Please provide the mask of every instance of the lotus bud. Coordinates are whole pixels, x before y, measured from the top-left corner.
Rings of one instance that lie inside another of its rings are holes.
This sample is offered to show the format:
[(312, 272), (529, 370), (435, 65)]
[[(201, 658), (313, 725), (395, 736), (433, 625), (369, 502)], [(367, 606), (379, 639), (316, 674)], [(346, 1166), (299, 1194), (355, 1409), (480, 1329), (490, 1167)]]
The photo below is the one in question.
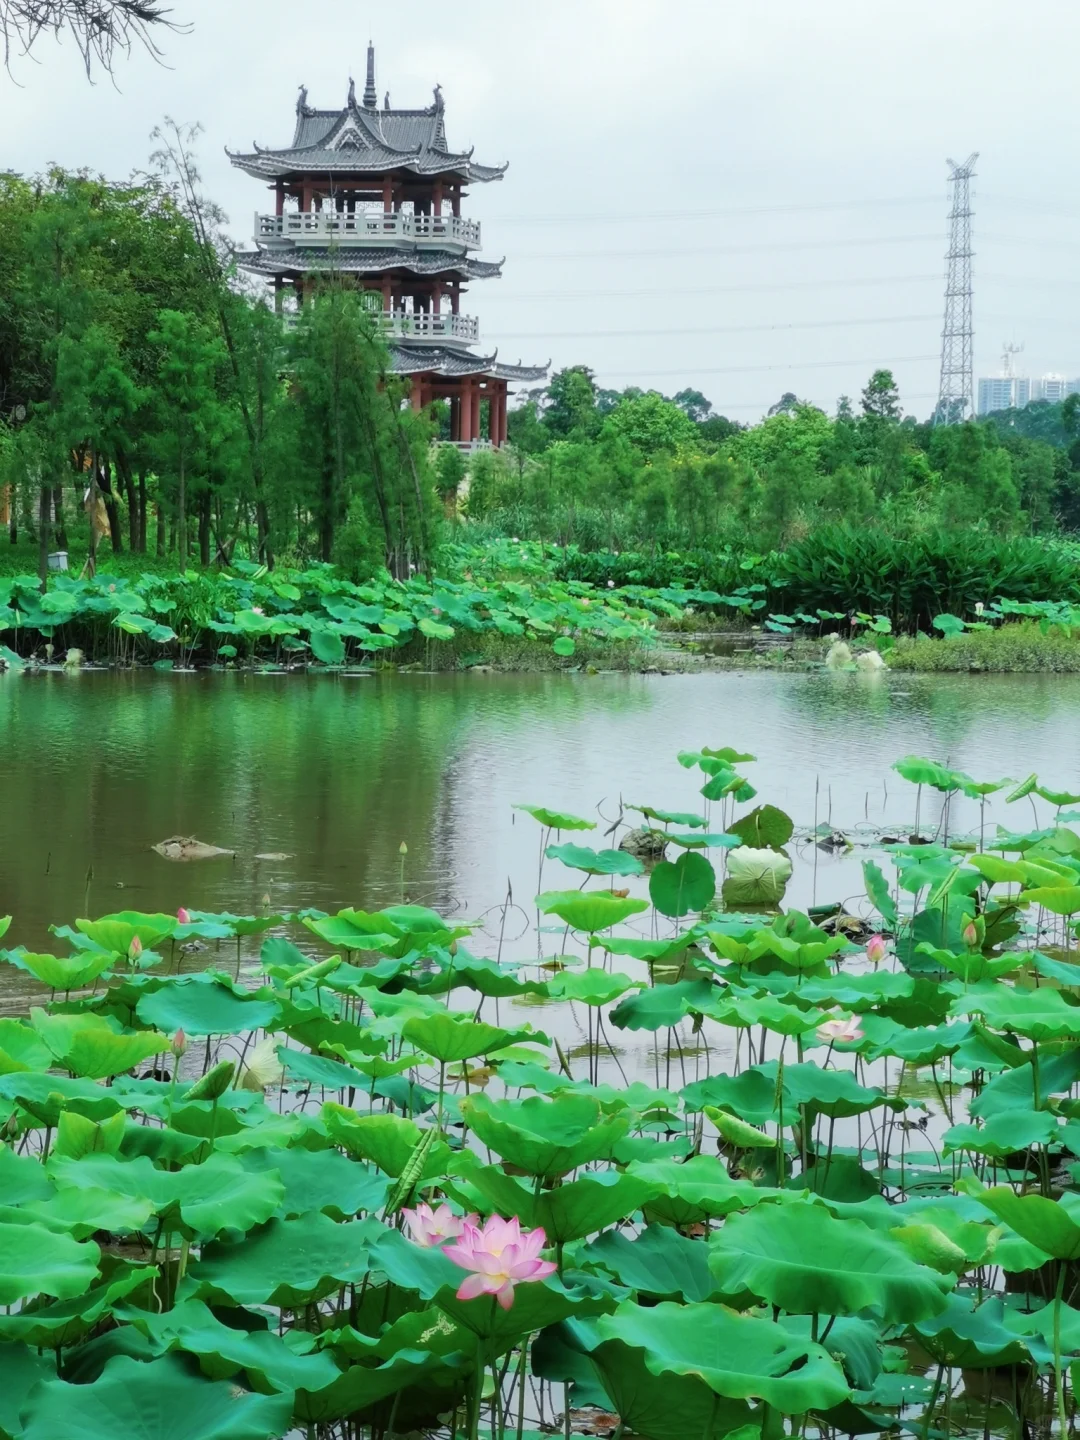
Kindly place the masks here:
[(887, 951), (886, 941), (880, 933), (876, 933), (867, 941), (866, 952), (868, 958), (876, 968), (885, 958)]
[(269, 893), (264, 893), (262, 897), (261, 903), (264, 908), (268, 908), (271, 904), (271, 898)]
[(133, 962), (137, 961), (141, 956), (143, 952), (143, 945), (138, 935), (135, 935), (130, 942), (128, 953), (128, 958)]
[(185, 907), (181, 906), (177, 912), (177, 920), (179, 925), (188, 925), (192, 922), (190, 914)]
[(2, 1132), (2, 1138), (7, 1141), (15, 1140), (19, 1133), (19, 1123), (16, 1115), (14, 1112), (5, 1120)]
[(399, 847), (399, 855), (404, 857), (408, 854), (408, 850), (406, 842), (402, 841)]
[(963, 927), (961, 933), (961, 937), (964, 943), (969, 949), (973, 949), (980, 945), (980, 935), (978, 927), (974, 919), (969, 919)]
[(187, 1037), (181, 1027), (175, 1033), (170, 1043), (170, 1047), (174, 1056), (178, 1058), (184, 1054), (188, 1045)]

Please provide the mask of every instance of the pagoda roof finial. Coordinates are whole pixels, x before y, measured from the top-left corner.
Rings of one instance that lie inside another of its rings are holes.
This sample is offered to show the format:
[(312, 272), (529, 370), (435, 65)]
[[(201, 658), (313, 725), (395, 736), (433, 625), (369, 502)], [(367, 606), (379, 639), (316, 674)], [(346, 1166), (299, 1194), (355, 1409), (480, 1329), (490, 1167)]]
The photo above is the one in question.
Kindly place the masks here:
[(375, 52), (373, 42), (368, 41), (366, 81), (363, 99), (365, 108), (373, 109), (377, 107), (377, 93), (375, 83)]

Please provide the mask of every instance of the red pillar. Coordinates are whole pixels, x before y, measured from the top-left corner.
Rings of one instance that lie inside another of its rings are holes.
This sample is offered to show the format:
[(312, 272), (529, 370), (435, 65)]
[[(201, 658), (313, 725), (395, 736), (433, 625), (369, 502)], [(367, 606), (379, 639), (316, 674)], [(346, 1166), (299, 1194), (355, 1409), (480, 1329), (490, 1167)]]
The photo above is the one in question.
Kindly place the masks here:
[(413, 376), (411, 383), (411, 407), (413, 411), (420, 411), (423, 407), (423, 401), (422, 384), (421, 379), (417, 376)]
[(383, 306), (384, 312), (390, 312), (392, 306), (391, 283), (391, 278), (387, 275), (382, 278), (382, 286)]
[(462, 413), (460, 395), (454, 393), (450, 398), (450, 441), (461, 441), (461, 417)]
[(491, 407), (490, 432), (493, 445), (500, 448), (505, 442), (506, 398), (506, 391), (504, 385), (498, 381), (494, 381), (491, 396)]
[[(473, 403), (474, 397), (474, 382), (466, 379), (463, 383), (459, 400), (460, 416), (458, 440), (465, 445), (474, 439), (473, 423), (474, 411)], [(478, 392), (476, 392), (477, 407), (478, 409)]]
[(473, 382), (471, 393), (472, 414), (471, 423), (471, 438), (477, 440), (481, 439), (481, 393), (478, 382)]
[(441, 178), (435, 179), (433, 190), (433, 209), (435, 217), (441, 217), (442, 213), (443, 191), (443, 182)]
[(301, 210), (305, 212), (310, 212), (312, 205), (312, 193), (310, 184), (306, 182), (302, 186), (301, 203)]
[(283, 182), (278, 182), (276, 189), (276, 208), (275, 212), (278, 217), (283, 216), (285, 194)]
[(393, 206), (392, 179), (389, 176), (383, 179), (383, 196), (384, 212), (388, 214), (392, 212)]

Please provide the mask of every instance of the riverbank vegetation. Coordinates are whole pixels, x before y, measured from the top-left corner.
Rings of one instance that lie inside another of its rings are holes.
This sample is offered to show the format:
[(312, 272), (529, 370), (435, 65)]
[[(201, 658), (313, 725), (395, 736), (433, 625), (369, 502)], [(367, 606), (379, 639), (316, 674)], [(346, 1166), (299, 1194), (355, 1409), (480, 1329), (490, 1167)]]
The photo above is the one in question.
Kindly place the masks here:
[(402, 854), (401, 903), (371, 912), (113, 914), (54, 927), (56, 953), (1, 951), (9, 1016), (0, 1021), (0, 1300), (0, 1429), (14, 1440), (51, 1440), (73, 1424), (90, 1440), (147, 1428), (176, 1440), (393, 1437), (424, 1432), (457, 1437), (632, 1434), (655, 1440), (820, 1433), (1069, 1431), (1080, 1355), (1077, 1100), (1080, 1021), (1074, 923), (1080, 908), (1080, 838), (1062, 810), (1079, 799), (1042, 782), (974, 778), (910, 755), (894, 767), (909, 792), (911, 844), (880, 837), (863, 863), (866, 897), (805, 912), (780, 908), (819, 837), (755, 794), (747, 755), (719, 747), (678, 756), (701, 790), (700, 803), (674, 814), (649, 795), (601, 836), (594, 820), (521, 803), (540, 855), (535, 932), (507, 941), (506, 918), (447, 917), (408, 902), (408, 858)]

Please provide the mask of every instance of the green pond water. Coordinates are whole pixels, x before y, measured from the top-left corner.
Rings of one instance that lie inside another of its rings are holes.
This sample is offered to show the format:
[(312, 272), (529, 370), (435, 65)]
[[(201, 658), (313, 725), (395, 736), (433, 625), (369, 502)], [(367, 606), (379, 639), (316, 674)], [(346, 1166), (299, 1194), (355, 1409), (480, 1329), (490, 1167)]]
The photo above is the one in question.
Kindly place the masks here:
[[(729, 744), (755, 753), (759, 763), (745, 768), (763, 800), (778, 804), (806, 829), (828, 821), (859, 842), (885, 831), (906, 835), (914, 823), (915, 790), (888, 769), (893, 760), (911, 751), (939, 759), (983, 779), (1037, 772), (1052, 786), (1075, 789), (1080, 769), (1080, 679), (1073, 677), (935, 677), (749, 673), (666, 676), (461, 675), (368, 677), (51, 672), (0, 675), (0, 912), (15, 915), (6, 943), (48, 949), (47, 925), (122, 909), (175, 911), (177, 906), (248, 913), (391, 903), (401, 898), (401, 842), (406, 843), (405, 890), (409, 899), (473, 919), (489, 911), (485, 930), (494, 944), (508, 887), (525, 912), (507, 919), (506, 939), (528, 926), (538, 878), (539, 826), (511, 808), (515, 801), (542, 804), (596, 818), (595, 846), (624, 803), (700, 810), (699, 775), (677, 765), (678, 750)], [(803, 841), (787, 902), (801, 906), (861, 895), (861, 850), (835, 858)], [(182, 864), (163, 859), (150, 847), (173, 835), (190, 835), (236, 852), (234, 858)], [(1007, 808), (999, 801), (986, 812), (1023, 829), (1035, 822), (1026, 802)], [(948, 817), (950, 834), (978, 828), (978, 809), (968, 801)], [(577, 885), (581, 876), (547, 860), (543, 888)], [(941, 821), (939, 796), (922, 797), (921, 830), (930, 834)]]

